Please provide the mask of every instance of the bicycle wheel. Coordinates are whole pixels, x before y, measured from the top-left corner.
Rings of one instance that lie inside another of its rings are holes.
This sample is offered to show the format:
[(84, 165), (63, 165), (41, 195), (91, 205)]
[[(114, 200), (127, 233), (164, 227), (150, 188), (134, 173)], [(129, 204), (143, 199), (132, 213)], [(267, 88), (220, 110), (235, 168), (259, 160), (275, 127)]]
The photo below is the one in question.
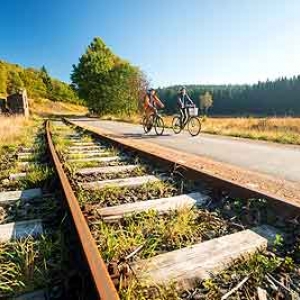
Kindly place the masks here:
[(153, 117), (151, 114), (148, 119), (147, 116), (144, 117), (143, 122), (143, 127), (144, 131), (146, 134), (150, 132), (152, 128), (153, 124)]
[(179, 116), (175, 116), (172, 121), (172, 128), (175, 134), (179, 134), (181, 131), (182, 130), (181, 125), (181, 118)]
[(142, 122), (143, 128), (145, 133), (148, 133), (147, 126), (147, 118), (145, 115)]
[(164, 123), (163, 118), (159, 116), (156, 116), (154, 126), (155, 131), (157, 135), (162, 135), (164, 131), (165, 126)]
[(201, 129), (201, 123), (199, 119), (200, 118), (195, 117), (191, 117), (188, 123), (188, 130), (189, 132), (192, 136), (196, 136), (200, 133)]

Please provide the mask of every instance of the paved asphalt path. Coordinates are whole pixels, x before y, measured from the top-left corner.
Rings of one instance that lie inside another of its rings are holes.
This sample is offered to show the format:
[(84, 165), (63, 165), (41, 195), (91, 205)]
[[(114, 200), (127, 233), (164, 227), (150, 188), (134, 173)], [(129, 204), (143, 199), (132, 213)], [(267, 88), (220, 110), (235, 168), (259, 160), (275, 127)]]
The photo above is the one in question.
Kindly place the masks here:
[[(147, 135), (144, 134), (142, 126), (120, 122), (104, 121), (86, 118), (81, 118), (80, 123), (109, 130), (117, 134), (121, 134), (130, 138), (139, 139), (185, 152), (203, 156), (250, 170), (270, 175), (277, 178), (295, 182), (300, 182), (300, 146), (282, 145), (277, 144), (230, 137), (218, 136), (199, 133), (201, 134), (197, 137), (192, 137), (186, 132), (176, 135), (170, 130), (165, 130), (164, 136), (157, 136), (151, 133)], [(74, 119), (74, 121), (79, 121), (79, 119)]]

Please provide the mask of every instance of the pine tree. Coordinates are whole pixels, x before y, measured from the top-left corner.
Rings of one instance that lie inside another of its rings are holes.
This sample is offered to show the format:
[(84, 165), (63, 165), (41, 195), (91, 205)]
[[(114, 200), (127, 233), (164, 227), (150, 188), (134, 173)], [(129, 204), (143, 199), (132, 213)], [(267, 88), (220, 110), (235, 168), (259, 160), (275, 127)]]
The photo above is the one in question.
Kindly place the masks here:
[(51, 93), (53, 89), (51, 77), (49, 75), (47, 70), (45, 66), (42, 66), (41, 71), (41, 76), (43, 81), (45, 85), (47, 90), (47, 94), (48, 96), (52, 94)]

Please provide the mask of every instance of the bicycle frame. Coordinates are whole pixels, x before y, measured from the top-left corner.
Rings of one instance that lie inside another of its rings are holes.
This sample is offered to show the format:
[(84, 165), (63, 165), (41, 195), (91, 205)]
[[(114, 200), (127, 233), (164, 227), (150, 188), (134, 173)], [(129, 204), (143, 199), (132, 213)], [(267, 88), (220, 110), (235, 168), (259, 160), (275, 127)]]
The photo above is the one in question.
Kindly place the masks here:
[(152, 113), (147, 117), (146, 113), (145, 115), (144, 113), (144, 118), (148, 118), (147, 119), (148, 122), (149, 118), (153, 116), (153, 118), (154, 122), (157, 117), (161, 117), (161, 115), (157, 112), (159, 111), (153, 111), (153, 113)]

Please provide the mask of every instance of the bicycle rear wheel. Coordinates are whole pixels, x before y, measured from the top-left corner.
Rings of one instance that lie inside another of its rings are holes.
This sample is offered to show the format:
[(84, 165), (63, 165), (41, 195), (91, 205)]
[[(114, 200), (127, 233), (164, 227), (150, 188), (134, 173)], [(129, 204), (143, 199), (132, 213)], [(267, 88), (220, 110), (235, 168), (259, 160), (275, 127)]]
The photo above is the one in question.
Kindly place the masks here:
[(153, 117), (151, 114), (148, 119), (147, 116), (144, 117), (143, 122), (143, 127), (144, 131), (146, 134), (150, 132), (152, 128), (153, 124)]
[(188, 130), (189, 132), (192, 136), (196, 136), (200, 133), (201, 129), (201, 123), (199, 119), (200, 118), (195, 117), (191, 117), (188, 123)]
[(175, 116), (172, 121), (172, 128), (175, 134), (179, 134), (181, 131), (182, 130), (181, 125), (181, 118), (179, 116)]
[(154, 124), (154, 128), (157, 135), (162, 135), (164, 131), (165, 126), (164, 123), (163, 118), (159, 116), (156, 116), (155, 122)]

